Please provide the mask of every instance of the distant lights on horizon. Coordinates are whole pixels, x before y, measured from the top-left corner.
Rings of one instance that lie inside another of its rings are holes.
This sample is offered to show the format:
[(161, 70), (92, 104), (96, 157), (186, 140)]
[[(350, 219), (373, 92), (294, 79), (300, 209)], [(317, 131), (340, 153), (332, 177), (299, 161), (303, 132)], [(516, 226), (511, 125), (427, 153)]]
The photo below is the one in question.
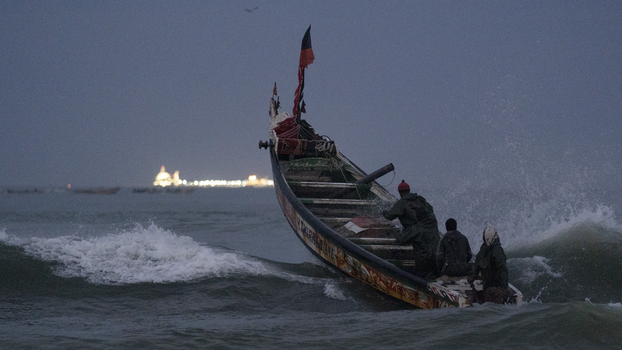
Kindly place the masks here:
[(167, 187), (168, 186), (185, 186), (208, 187), (247, 187), (245, 186), (259, 187), (274, 186), (274, 181), (266, 178), (258, 179), (256, 175), (250, 175), (247, 180), (206, 180), (198, 181), (200, 180), (190, 181), (179, 179), (179, 171), (175, 171), (175, 176), (171, 178), (170, 174), (165, 171), (165, 166), (161, 166), (160, 174), (159, 172), (153, 184), (155, 186)]
[(222, 180), (206, 180), (202, 181), (194, 181), (193, 184), (195, 186), (206, 187), (210, 186), (211, 187), (221, 186), (236, 187), (241, 187), (243, 182), (241, 181), (243, 180), (234, 180), (230, 181)]

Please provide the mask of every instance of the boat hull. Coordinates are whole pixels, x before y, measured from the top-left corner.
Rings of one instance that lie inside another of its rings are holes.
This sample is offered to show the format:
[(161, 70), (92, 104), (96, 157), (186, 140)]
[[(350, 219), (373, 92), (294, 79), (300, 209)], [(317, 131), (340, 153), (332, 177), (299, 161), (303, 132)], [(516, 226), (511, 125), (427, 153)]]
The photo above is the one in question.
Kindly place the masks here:
[(384, 260), (354, 244), (334, 231), (314, 215), (295, 195), (289, 186), (280, 168), (278, 158), (273, 148), (271, 148), (271, 160), (276, 194), (280, 205), (285, 216), (296, 235), (302, 242), (318, 259), (332, 267), (372, 287), (380, 292), (407, 303), (417, 308), (428, 309), (451, 307), (462, 307), (471, 305), (467, 297), (461, 294), (439, 285), (426, 281), (398, 268)]

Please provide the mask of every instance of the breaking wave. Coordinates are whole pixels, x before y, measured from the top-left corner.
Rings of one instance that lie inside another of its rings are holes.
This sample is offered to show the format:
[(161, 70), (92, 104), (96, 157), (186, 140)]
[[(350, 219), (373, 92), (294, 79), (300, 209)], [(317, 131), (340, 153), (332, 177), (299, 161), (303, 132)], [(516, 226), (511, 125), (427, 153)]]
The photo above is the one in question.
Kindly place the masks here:
[(23, 240), (8, 235), (4, 230), (0, 232), (0, 240), (8, 245), (21, 248), (26, 255), (51, 264), (55, 275), (66, 278), (78, 277), (95, 284), (167, 283), (192, 281), (198, 279), (216, 277), (227, 277), (234, 274), (261, 275), (278, 273), (269, 269), (266, 264), (258, 259), (232, 251), (200, 245), (189, 237), (178, 235), (152, 224), (147, 227), (137, 225), (132, 229), (112, 234), (87, 238), (75, 236), (64, 236), (52, 238), (41, 238), (35, 237)]
[(507, 255), (511, 282), (523, 292), (525, 299), (546, 302), (584, 301), (586, 297), (597, 303), (622, 302), (622, 278), (617, 271), (622, 270), (622, 227), (616, 222), (614, 206), (602, 203), (617, 202), (601, 196), (573, 190), (561, 185), (560, 189), (547, 191), (529, 189), (511, 191), (489, 190), (458, 190), (429, 194), (437, 200), (434, 207), (439, 223), (439, 229), (444, 232), (444, 222), (449, 217), (454, 217), (458, 222), (458, 229), (468, 238), (474, 253), (478, 252), (482, 243), (482, 231), (485, 226), (490, 225), (497, 227), (502, 245)]

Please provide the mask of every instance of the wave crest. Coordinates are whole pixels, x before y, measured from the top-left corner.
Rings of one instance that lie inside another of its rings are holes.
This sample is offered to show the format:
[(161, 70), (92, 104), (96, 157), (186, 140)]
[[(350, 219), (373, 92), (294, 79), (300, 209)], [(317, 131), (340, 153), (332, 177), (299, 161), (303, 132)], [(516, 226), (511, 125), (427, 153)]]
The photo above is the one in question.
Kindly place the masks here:
[[(32, 238), (27, 242), (20, 244), (26, 253), (42, 260), (56, 263), (55, 274), (67, 278), (76, 277), (85, 278), (89, 283), (104, 284), (161, 283), (181, 282), (210, 277), (223, 277), (237, 273), (257, 275), (265, 274), (267, 269), (260, 261), (229, 251), (215, 249), (200, 245), (189, 237), (176, 235), (151, 223), (147, 228), (137, 224), (133, 229), (103, 236), (84, 238), (73, 236), (64, 236), (52, 238)], [(9, 244), (10, 239), (3, 240)]]

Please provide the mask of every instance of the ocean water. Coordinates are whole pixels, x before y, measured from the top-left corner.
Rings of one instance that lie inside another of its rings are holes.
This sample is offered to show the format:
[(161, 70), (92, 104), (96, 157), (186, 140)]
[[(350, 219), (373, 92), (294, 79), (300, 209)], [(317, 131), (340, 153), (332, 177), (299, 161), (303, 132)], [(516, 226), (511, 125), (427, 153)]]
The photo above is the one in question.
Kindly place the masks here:
[(112, 195), (79, 194), (51, 189), (38, 193), (0, 193), (0, 349), (281, 349), (286, 348), (335, 349), (440, 349), (522, 348), (622, 349), (622, 229), (617, 218), (622, 211), (622, 192), (530, 191), (439, 190), (420, 192), (433, 205), (441, 226), (448, 217), (456, 218), (459, 230), (467, 235), (475, 254), (481, 245), (481, 232), (486, 225), (496, 225), (508, 258), (510, 281), (522, 291), (526, 302), (521, 306), (486, 304), (465, 309), (413, 310), (327, 267), (309, 253), (291, 231), (279, 207), (272, 188), (200, 189), (191, 194), (134, 193), (127, 187)]

